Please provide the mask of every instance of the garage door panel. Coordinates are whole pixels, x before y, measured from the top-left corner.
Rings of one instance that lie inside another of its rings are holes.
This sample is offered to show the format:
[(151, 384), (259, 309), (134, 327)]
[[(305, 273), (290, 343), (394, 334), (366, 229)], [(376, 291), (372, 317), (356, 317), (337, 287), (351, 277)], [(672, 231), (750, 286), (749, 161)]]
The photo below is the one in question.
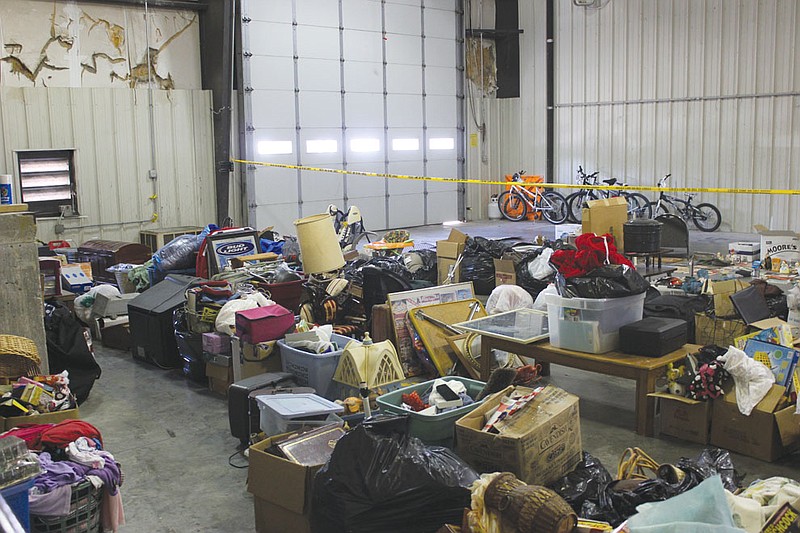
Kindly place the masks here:
[(293, 37), (291, 24), (262, 22), (253, 20), (249, 25), (249, 47), (251, 52), (256, 55), (266, 55), (291, 59), (293, 54)]
[(458, 212), (457, 203), (453, 201), (455, 194), (452, 192), (438, 192), (428, 194), (428, 205), (437, 207), (434, 209), (429, 209), (428, 214), (428, 224), (434, 224), (459, 219)]
[(421, 65), (422, 61), (422, 39), (418, 36), (413, 36), (394, 34), (386, 36), (386, 59), (388, 63), (409, 64)]
[(261, 0), (249, 0), (246, 4), (244, 11), (244, 15), (250, 18), (254, 21), (282, 22), (291, 24), (293, 20), (293, 4), (292, 0), (274, 0), (270, 2), (265, 2)]
[(383, 88), (383, 71), (382, 64), (377, 62), (350, 61), (346, 61), (344, 65), (345, 84), (347, 88), (347, 95), (363, 93), (368, 93), (377, 94), (382, 96)]
[(383, 59), (382, 50), (383, 35), (378, 31), (367, 31), (345, 30), (343, 37), (344, 45), (344, 56), (346, 61), (365, 61), (382, 63)]
[(346, 143), (346, 150), (347, 160), (349, 163), (368, 162), (379, 164), (385, 160), (384, 139), (383, 129), (374, 128), (347, 128), (345, 137)]
[(380, 198), (368, 199), (353, 199), (349, 201), (349, 205), (355, 205), (360, 209), (365, 228), (369, 231), (378, 232), (379, 238), (381, 231), (386, 229), (386, 203), (382, 194)]
[(452, 1), (449, 10), (433, 9), (429, 9), (428, 2), (426, 2), (426, 8), (424, 13), (425, 17), (425, 32), (426, 38), (435, 37), (435, 38), (452, 39), (457, 35), (456, 20), (456, 15), (452, 7)]
[(391, 94), (387, 96), (387, 105), (388, 127), (414, 127), (422, 124), (422, 115), (423, 103), (421, 95), (395, 95)]
[(453, 16), (455, 16), (454, 13), (458, 6), (459, 0), (425, 0), (426, 14), (427, 17), (427, 10), (438, 10), (448, 12)]
[(330, 0), (303, 0), (296, 3), (297, 23), (303, 25), (309, 25), (327, 27), (338, 28), (339, 22), (338, 2)]
[(425, 70), (425, 75), (426, 91), (427, 95), (446, 95), (453, 98), (457, 91), (457, 86), (458, 72), (455, 68), (445, 67), (438, 67), (428, 66)]
[(297, 170), (260, 166), (255, 170), (256, 203), (259, 205), (267, 205), (291, 203), (296, 204), (298, 199), (297, 180)]
[[(329, 199), (333, 203), (337, 198), (341, 199), (344, 194), (343, 175), (323, 172), (301, 171), (301, 191), (304, 204), (309, 201), (320, 201)], [(338, 165), (329, 165), (325, 168), (334, 168)]]
[(420, 7), (421, 5), (421, 0), (386, 0), (386, 4), (388, 5), (392, 4), (397, 5), (413, 6)]
[(346, 120), (349, 127), (374, 127), (383, 123), (383, 95), (372, 93), (348, 93), (345, 94), (345, 110)]
[(330, 201), (326, 200), (318, 200), (306, 202), (303, 203), (302, 208), (303, 217), (307, 217), (319, 214), (323, 214), (328, 212), (328, 205), (333, 204), (340, 208), (344, 205), (344, 200), (341, 198), (331, 198)]
[[(293, 91), (254, 91), (251, 105), (252, 113), (252, 122), (254, 127), (287, 128), (293, 129), (296, 123), (295, 106), (295, 95)], [(294, 138), (293, 134), (290, 139)]]
[(428, 147), (427, 156), (429, 160), (452, 160), (457, 158), (458, 134), (458, 130), (454, 128), (429, 128), (428, 133)]
[(420, 35), (422, 18), (420, 6), (416, 6), (386, 3), (385, 14), (386, 31), (391, 34), (402, 34), (415, 36), (418, 40)]
[[(341, 164), (342, 160), (341, 135), (341, 128), (302, 128), (300, 131), (300, 151), (302, 164), (306, 165), (337, 164)], [(326, 151), (331, 147), (333, 151)], [(321, 153), (319, 149), (325, 149)]]
[(389, 128), (388, 133), (389, 140), (388, 151), (388, 159), (391, 161), (420, 161), (423, 157), (423, 130), (420, 128)]
[(381, 27), (381, 4), (379, 0), (348, 0), (342, 3), (343, 13), (343, 25), (345, 29), (354, 29), (375, 31)]
[(421, 94), (422, 90), (422, 86), (423, 72), (421, 66), (413, 65), (388, 64), (386, 68), (387, 78), (387, 91), (391, 94)]
[(456, 56), (456, 44), (453, 39), (425, 38), (425, 49), (426, 65), (432, 66), (449, 67), (453, 67)]
[[(276, 231), (283, 234), (292, 235), (296, 235), (296, 229), (293, 223), (299, 216), (299, 206), (295, 203), (290, 204), (260, 205), (256, 208), (256, 219), (259, 227), (263, 227), (274, 226)], [(251, 224), (255, 224), (251, 220)]]
[[(452, 178), (458, 177), (458, 163), (456, 159), (446, 160), (430, 161), (427, 163), (428, 175), (433, 177)], [(444, 192), (448, 191), (453, 193), (458, 190), (458, 184), (445, 182), (430, 181), (427, 188), (429, 192)]]
[[(419, 201), (424, 200), (421, 195), (424, 191), (424, 182), (417, 180), (395, 179), (389, 179), (389, 191), (391, 195), (398, 194), (408, 195), (414, 193), (419, 194)], [(424, 166), (422, 161), (413, 161), (409, 162), (390, 162), (388, 169), (391, 174), (396, 174), (414, 176), (420, 176), (424, 175)]]
[(298, 28), (297, 37), (298, 56), (307, 58), (330, 59), (339, 59), (339, 30), (334, 28), (325, 28), (313, 26), (303, 26), (302, 29)]
[(400, 228), (417, 226), (424, 224), (425, 216), (425, 206), (420, 195), (404, 196), (406, 195), (398, 195), (389, 198), (389, 226), (392, 228)]
[(300, 117), (300, 125), (304, 128), (308, 127), (317, 128), (333, 128), (337, 127), (341, 128), (341, 94), (334, 92), (301, 92), (299, 95)]
[(301, 91), (341, 91), (340, 76), (340, 60), (329, 60), (305, 58), (300, 58), (298, 61), (298, 86)]
[(250, 59), (251, 71), (251, 86), (256, 89), (275, 90), (287, 90), (294, 91), (294, 61), (290, 58), (266, 56), (254, 56)]
[[(357, 198), (378, 197), (383, 199), (385, 192), (385, 178), (374, 177), (370, 176), (347, 175), (347, 193), (349, 198)], [(348, 165), (349, 169), (354, 170), (361, 170), (353, 167), (358, 165)], [(383, 168), (377, 171), (383, 174)], [(375, 171), (373, 170), (364, 170), (367, 171)]]
[(427, 97), (427, 119), (429, 128), (445, 128), (457, 123), (458, 105), (458, 101), (451, 96), (445, 96), (431, 95)]

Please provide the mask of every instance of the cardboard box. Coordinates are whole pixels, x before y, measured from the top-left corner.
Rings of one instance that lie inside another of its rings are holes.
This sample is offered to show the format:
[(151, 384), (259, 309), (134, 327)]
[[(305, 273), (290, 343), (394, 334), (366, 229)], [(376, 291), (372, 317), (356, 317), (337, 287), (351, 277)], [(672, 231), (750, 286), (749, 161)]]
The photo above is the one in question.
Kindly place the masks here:
[(715, 344), (719, 346), (726, 347), (733, 344), (735, 338), (743, 335), (747, 332), (747, 327), (745, 323), (739, 319), (726, 319), (709, 317), (704, 314), (699, 313), (695, 315), (695, 343), (700, 345)]
[(206, 363), (206, 375), (208, 378), (209, 388), (211, 391), (222, 395), (227, 396), (228, 387), (233, 381), (232, 367), (225, 367), (209, 363)]
[(736, 312), (730, 298), (731, 295), (748, 287), (748, 283), (741, 279), (733, 279), (729, 280), (715, 281), (709, 280), (705, 282), (702, 293), (711, 295), (713, 300), (715, 316), (723, 318), (726, 317), (736, 316)]
[(771, 412), (781, 395), (779, 386), (775, 386), (747, 417), (741, 414), (735, 401), (735, 390), (725, 396), (725, 401), (713, 401), (711, 433), (710, 443), (715, 446), (769, 462), (774, 461), (800, 448), (800, 427), (795, 418), (795, 406), (791, 405), (775, 412)]
[(582, 224), (562, 224), (558, 225), (554, 225), (554, 240), (563, 239), (561, 240), (567, 241), (571, 237), (576, 237), (582, 234), (583, 230), (582, 228)]
[(234, 376), (236, 380), (244, 379), (259, 374), (282, 371), (282, 362), (279, 348), (278, 350), (277, 341), (269, 341), (257, 344), (253, 344), (242, 341), (240, 343), (241, 348), (239, 364), (240, 366), (240, 376)]
[(758, 260), (760, 257), (760, 242), (737, 241), (729, 243), (728, 250), (731, 255), (741, 256), (742, 259), (751, 260)]
[(659, 398), (657, 411), (660, 416), (660, 433), (666, 435), (673, 436), (684, 440), (701, 444), (708, 444), (710, 436), (711, 412), (711, 401), (699, 401), (662, 392), (648, 394), (648, 396)]
[(760, 248), (762, 261), (766, 261), (769, 258), (776, 258), (780, 260), (785, 260), (789, 262), (794, 262), (800, 260), (800, 234), (792, 231), (784, 230), (771, 230), (762, 225), (755, 225), (754, 228), (760, 235)]
[(581, 460), (582, 452), (579, 413), (579, 398), (553, 386), (548, 386), (529, 405), (514, 416), (522, 417), (517, 419), (505, 434), (495, 434), (481, 431), (487, 415), (492, 415), (504, 396), (514, 389), (510, 387), (486, 400), (483, 405), (456, 421), (456, 453), (480, 473), (500, 471), (512, 472), (520, 479), (530, 484), (546, 485), (572, 471)]
[(516, 276), (515, 267), (513, 261), (506, 259), (494, 259), (495, 275), (495, 285), (501, 285), (505, 284), (512, 285), (516, 285)]
[(254, 495), (256, 530), (261, 533), (276, 533), (293, 532), (310, 533), (311, 529), (309, 520), (310, 516), (314, 477), (321, 466), (303, 466), (265, 452), (279, 436), (274, 436), (249, 447), (248, 491)]
[(56, 412), (29, 416), (7, 417), (0, 417), (0, 427), (7, 431), (21, 424), (55, 424), (70, 419), (80, 419), (79, 408), (75, 408)]
[(623, 225), (628, 221), (627, 202), (623, 197), (613, 197), (611, 198), (587, 201), (588, 208), (583, 209), (582, 214), (582, 233), (611, 234), (614, 238), (617, 249), (621, 252), (624, 248), (624, 244)]
[[(439, 284), (443, 284), (448, 276), (450, 270), (455, 264), (459, 256), (463, 253), (468, 236), (454, 228), (452, 228), (448, 239), (437, 241), (437, 258), (438, 280)], [(457, 269), (453, 278), (453, 283), (458, 283), (460, 280), (460, 274)]]
[[(75, 263), (61, 267), (62, 287), (65, 289), (77, 294), (82, 294), (90, 289), (93, 284), (91, 273), (91, 263)], [(87, 267), (88, 264), (88, 273)]]
[(101, 339), (101, 343), (106, 347), (127, 351), (131, 348), (131, 342), (130, 329), (129, 324), (119, 324), (105, 327), (100, 330)]

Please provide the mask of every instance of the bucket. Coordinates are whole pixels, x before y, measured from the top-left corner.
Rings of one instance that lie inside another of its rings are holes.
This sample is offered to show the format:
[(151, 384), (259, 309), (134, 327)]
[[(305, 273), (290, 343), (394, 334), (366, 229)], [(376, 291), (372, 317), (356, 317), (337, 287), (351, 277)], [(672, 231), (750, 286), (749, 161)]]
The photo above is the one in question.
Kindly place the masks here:
[(630, 222), (626, 222), (623, 226), (624, 244), (624, 251), (631, 253), (654, 253), (659, 251), (661, 246), (661, 239), (662, 223), (649, 219), (636, 219)]
[(333, 218), (328, 214), (318, 214), (293, 221), (297, 230), (297, 236), (300, 246), (303, 269), (306, 274), (319, 274), (336, 270), (344, 266), (345, 262), (333, 224)]
[(0, 177), (0, 204), (4, 205), (13, 203), (12, 190), (12, 176), (8, 174), (2, 174)]

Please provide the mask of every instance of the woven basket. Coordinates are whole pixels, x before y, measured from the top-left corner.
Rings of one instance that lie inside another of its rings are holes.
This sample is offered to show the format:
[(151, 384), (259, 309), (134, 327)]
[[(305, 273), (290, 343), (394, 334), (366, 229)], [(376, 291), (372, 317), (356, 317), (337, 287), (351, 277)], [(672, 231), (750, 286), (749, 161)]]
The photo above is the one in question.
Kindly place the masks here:
[(486, 490), (484, 497), (486, 506), (497, 510), (516, 527), (519, 533), (571, 533), (577, 524), (577, 516), (565, 501), (553, 491), (542, 486), (528, 485), (516, 478), (513, 474), (503, 473), (492, 481)]
[(33, 341), (27, 338), (13, 335), (0, 335), (0, 378), (15, 379), (21, 376), (33, 376), (39, 374), (39, 366), (41, 362), (36, 345)]

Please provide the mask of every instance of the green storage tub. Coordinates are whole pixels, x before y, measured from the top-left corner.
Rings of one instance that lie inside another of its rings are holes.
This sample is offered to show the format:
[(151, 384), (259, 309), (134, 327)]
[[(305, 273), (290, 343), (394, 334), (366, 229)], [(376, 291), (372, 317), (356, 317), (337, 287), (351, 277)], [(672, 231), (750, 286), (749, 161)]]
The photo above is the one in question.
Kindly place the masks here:
[[(415, 385), (405, 387), (378, 397), (377, 402), (381, 411), (385, 413), (396, 414), (408, 414), (410, 418), (410, 435), (418, 438), (427, 444), (444, 446), (449, 448), (453, 447), (454, 427), (455, 421), (479, 406), (482, 402), (477, 402), (433, 416), (419, 414), (402, 408), (402, 395), (411, 393), (415, 391), (421, 396), (432, 386), (434, 379)], [(485, 383), (477, 380), (455, 376), (441, 378), (445, 381), (457, 380), (465, 385), (468, 395), (474, 398), (484, 389)]]

